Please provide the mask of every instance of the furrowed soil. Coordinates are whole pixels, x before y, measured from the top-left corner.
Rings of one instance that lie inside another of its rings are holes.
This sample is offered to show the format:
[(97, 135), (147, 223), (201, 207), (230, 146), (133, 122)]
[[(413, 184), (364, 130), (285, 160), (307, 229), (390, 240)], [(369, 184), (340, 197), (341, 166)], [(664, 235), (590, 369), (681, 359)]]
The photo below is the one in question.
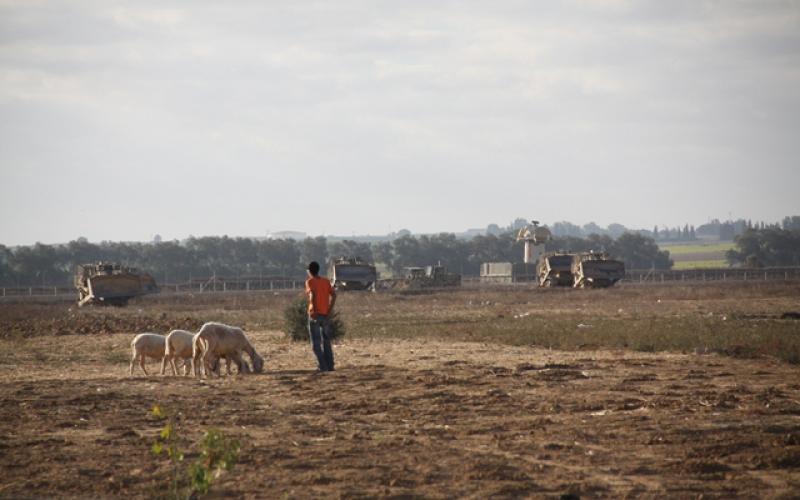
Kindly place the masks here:
[[(0, 304), (0, 498), (154, 497), (165, 493), (170, 475), (168, 460), (149, 451), (164, 423), (150, 413), (155, 404), (177, 415), (177, 430), (187, 463), (198, 459), (197, 443), (206, 429), (215, 428), (242, 442), (238, 464), (215, 480), (208, 498), (392, 497), (397, 498), (641, 497), (714, 498), (748, 497), (795, 498), (800, 494), (800, 367), (796, 361), (800, 324), (790, 313), (800, 310), (800, 284), (622, 287), (609, 290), (540, 290), (517, 287), (444, 291), (422, 294), (341, 294), (337, 305), (348, 332), (335, 348), (337, 371), (318, 375), (308, 344), (289, 342), (281, 332), (282, 312), (294, 295), (163, 297), (139, 301), (124, 309), (78, 309), (66, 304)], [(149, 362), (147, 377), (138, 369), (129, 376), (130, 339), (144, 329), (194, 328), (207, 319), (241, 325), (267, 363), (263, 374), (223, 376), (206, 380), (158, 375), (160, 364)]]

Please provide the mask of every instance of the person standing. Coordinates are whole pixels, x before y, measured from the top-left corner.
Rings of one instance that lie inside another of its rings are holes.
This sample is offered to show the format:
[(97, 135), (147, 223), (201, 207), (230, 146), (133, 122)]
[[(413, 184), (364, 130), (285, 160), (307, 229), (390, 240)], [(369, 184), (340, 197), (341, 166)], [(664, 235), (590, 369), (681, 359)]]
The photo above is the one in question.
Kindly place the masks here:
[(308, 300), (308, 328), (313, 351), (317, 359), (319, 372), (334, 371), (334, 358), (331, 341), (331, 317), (336, 298), (335, 290), (327, 278), (318, 276), (320, 267), (316, 261), (312, 261), (308, 266), (307, 270), (309, 278), (305, 281), (305, 290)]

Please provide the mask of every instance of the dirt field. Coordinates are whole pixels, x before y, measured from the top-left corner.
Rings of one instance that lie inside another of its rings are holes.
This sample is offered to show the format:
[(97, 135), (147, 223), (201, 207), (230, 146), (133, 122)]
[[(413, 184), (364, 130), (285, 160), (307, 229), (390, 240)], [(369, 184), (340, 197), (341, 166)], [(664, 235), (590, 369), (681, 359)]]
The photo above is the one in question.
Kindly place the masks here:
[[(800, 309), (798, 285), (687, 289), (673, 287), (627, 288), (605, 291), (468, 290), (420, 295), (342, 295), (340, 309), (349, 333), (336, 349), (337, 372), (317, 375), (308, 345), (288, 342), (279, 331), (281, 310), (292, 296), (214, 297), (146, 301), (124, 309), (76, 311), (65, 305), (0, 305), (0, 326), (14, 331), (0, 339), (0, 497), (151, 497), (162, 490), (170, 472), (167, 462), (149, 452), (162, 423), (149, 414), (154, 403), (179, 413), (179, 430), (189, 462), (197, 457), (194, 446), (205, 429), (217, 428), (242, 441), (240, 462), (214, 484), (210, 498), (389, 497), (617, 497), (797, 497), (800, 493), (800, 365), (779, 359), (768, 349), (793, 350), (800, 335), (799, 321), (779, 318), (783, 312)], [(172, 377), (128, 375), (129, 343), (135, 331), (195, 324), (205, 318), (243, 324), (267, 363), (265, 373), (201, 381)]]

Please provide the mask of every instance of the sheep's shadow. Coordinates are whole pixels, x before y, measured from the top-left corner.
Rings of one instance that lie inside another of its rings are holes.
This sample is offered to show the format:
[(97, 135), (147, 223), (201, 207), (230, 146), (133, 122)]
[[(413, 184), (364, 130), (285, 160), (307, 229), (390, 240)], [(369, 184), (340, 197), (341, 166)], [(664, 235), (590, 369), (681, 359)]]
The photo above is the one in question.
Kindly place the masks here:
[(264, 375), (280, 377), (310, 375), (314, 374), (319, 373), (316, 369), (298, 369), (276, 370), (269, 370), (265, 369), (262, 373), (254, 375)]

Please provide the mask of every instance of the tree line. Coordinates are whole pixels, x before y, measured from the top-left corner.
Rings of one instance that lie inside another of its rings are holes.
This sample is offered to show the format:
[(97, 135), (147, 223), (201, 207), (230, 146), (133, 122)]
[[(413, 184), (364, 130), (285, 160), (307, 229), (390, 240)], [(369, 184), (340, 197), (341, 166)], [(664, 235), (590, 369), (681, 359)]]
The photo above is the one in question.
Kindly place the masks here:
[[(11, 249), (0, 244), (0, 286), (33, 286), (70, 285), (77, 265), (98, 262), (112, 262), (134, 267), (152, 274), (159, 283), (180, 283), (213, 276), (235, 278), (303, 277), (308, 261), (327, 263), (340, 256), (358, 256), (369, 262), (374, 262), (395, 275), (402, 275), (406, 267), (442, 264), (452, 271), (467, 275), (478, 275), (481, 262), (517, 262), (522, 260), (523, 244), (516, 241), (513, 231), (500, 234), (479, 235), (467, 240), (458, 238), (452, 233), (414, 236), (406, 234), (387, 242), (328, 241), (325, 237), (306, 238), (302, 240), (216, 237), (191, 237), (184, 241), (163, 241), (155, 243), (121, 242), (92, 243), (82, 237), (63, 245), (38, 244)], [(636, 233), (626, 233), (615, 239), (607, 235), (591, 235), (587, 238), (568, 236), (555, 237), (546, 244), (546, 251), (605, 251), (624, 261), (628, 268), (644, 268), (669, 269), (672, 265), (668, 252), (659, 250), (653, 239)]]
[(727, 251), (726, 258), (730, 264), (748, 267), (769, 267), (800, 266), (800, 217), (795, 217), (784, 222), (784, 226), (793, 229), (783, 229), (777, 225), (761, 227), (751, 227), (735, 238), (736, 248)]

